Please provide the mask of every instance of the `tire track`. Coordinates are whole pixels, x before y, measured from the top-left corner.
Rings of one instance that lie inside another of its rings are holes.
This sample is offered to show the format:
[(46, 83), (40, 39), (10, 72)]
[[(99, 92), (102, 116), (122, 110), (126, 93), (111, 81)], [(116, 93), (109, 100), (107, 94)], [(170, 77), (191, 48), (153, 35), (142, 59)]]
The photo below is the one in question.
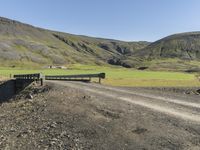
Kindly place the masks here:
[[(194, 103), (173, 99), (166, 98), (159, 96), (149, 95), (140, 93), (136, 93), (124, 90), (111, 87), (107, 87), (100, 85), (87, 84), (83, 83), (67, 82), (54, 81), (50, 81), (51, 83), (55, 83), (61, 85), (70, 87), (86, 91), (90, 93), (96, 94), (101, 96), (104, 97), (115, 99), (120, 101), (124, 101), (135, 105), (144, 107), (150, 109), (154, 111), (160, 112), (174, 117), (183, 119), (189, 121), (200, 123), (200, 116), (199, 112), (195, 111), (196, 110), (192, 108), (200, 108), (200, 106), (198, 103)], [(161, 102), (167, 102), (178, 105), (187, 106), (191, 108), (191, 110), (189, 113), (185, 108), (185, 111), (170, 107), (170, 103), (167, 107), (166, 105), (162, 105), (158, 104)], [(154, 99), (158, 101), (159, 103), (157, 104), (147, 100), (149, 98)], [(134, 98), (130, 97), (130, 95), (135, 95), (140, 97), (138, 98)]]
[[(140, 96), (147, 98), (151, 98), (156, 99), (162, 101), (173, 103), (178, 104), (185, 106), (187, 106), (195, 108), (200, 108), (200, 103), (189, 102), (178, 99), (176, 99), (168, 98), (150, 94), (139, 93), (137, 92), (125, 90), (112, 87), (102, 86), (100, 85), (91, 84), (87, 85), (89, 86), (102, 89), (116, 91), (114, 92), (119, 92), (133, 95)], [(78, 83), (78, 84), (83, 85), (82, 83)]]

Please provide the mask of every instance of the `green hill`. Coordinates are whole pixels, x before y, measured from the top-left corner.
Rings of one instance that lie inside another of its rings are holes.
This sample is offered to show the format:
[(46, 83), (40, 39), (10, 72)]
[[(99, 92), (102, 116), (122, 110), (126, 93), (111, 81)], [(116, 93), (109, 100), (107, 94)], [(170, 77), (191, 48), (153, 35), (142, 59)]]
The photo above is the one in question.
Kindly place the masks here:
[(190, 32), (188, 33), (184, 33), (172, 35), (162, 39), (150, 44), (146, 47), (138, 51), (134, 52), (133, 56), (135, 60), (142, 59), (142, 64), (147, 66), (153, 69), (162, 69), (183, 70), (191, 70), (195, 71), (199, 70), (200, 64), (200, 32)]
[(179, 58), (185, 60), (200, 60), (200, 32), (193, 32), (189, 33), (186, 33), (178, 34), (167, 37), (155, 42), (150, 44), (138, 53), (140, 55), (142, 55), (148, 58)]
[(121, 59), (125, 59), (126, 55), (130, 54), (139, 49), (143, 48), (149, 44), (148, 42), (125, 42), (114, 40), (95, 38), (75, 35), (48, 30), (35, 27), (12, 20), (5, 18), (0, 18), (0, 66), (26, 66), (30, 65), (32, 66), (39, 67), (49, 65), (65, 65), (73, 63), (90, 64), (104, 65), (108, 64), (121, 65), (127, 67), (132, 67), (126, 62)]
[(200, 32), (195, 32), (176, 34), (162, 39), (152, 43), (143, 41), (139, 42), (127, 42), (109, 39), (105, 39), (83, 36), (47, 30), (5, 18), (0, 17), (0, 66), (7, 67), (5, 66), (34, 67), (43, 67), (51, 65), (65, 65), (77, 63), (79, 64), (100, 65), (117, 65), (129, 68), (136, 68), (142, 70), (146, 69), (153, 70), (162, 70), (189, 71), (187, 72), (199, 71), (200, 63)]

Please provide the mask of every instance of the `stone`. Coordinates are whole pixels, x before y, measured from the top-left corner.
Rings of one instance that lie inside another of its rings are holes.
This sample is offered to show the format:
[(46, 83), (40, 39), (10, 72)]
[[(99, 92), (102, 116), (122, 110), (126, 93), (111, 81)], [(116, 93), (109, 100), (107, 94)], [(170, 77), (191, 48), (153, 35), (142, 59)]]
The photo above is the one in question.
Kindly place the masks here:
[(33, 95), (29, 94), (25, 97), (28, 99), (33, 99)]

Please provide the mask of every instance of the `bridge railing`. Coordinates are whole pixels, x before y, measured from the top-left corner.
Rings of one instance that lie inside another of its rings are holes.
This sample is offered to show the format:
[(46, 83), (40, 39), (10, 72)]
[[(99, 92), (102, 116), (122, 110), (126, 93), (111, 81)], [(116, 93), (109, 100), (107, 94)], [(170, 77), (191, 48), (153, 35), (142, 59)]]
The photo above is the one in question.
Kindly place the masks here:
[[(105, 73), (101, 73), (97, 74), (88, 74), (72, 75), (48, 75), (44, 77), (46, 81), (47, 80), (58, 80), (75, 81), (89, 81), (87, 82), (91, 81), (92, 78), (97, 78), (99, 79), (99, 83), (101, 83), (101, 79), (105, 79)], [(37, 81), (41, 80), (41, 85), (43, 85), (43, 75), (40, 73), (36, 73), (38, 74), (21, 74), (12, 76), (16, 79), (27, 80), (33, 80)]]
[(57, 75), (45, 76), (45, 80), (60, 80), (75, 81), (91, 81), (92, 78), (97, 78), (99, 79), (99, 83), (101, 83), (101, 79), (105, 79), (105, 73), (100, 73), (98, 74), (88, 74), (72, 75)]
[(21, 79), (34, 80), (38, 80), (42, 78), (42, 74), (38, 73), (39, 74), (24, 74), (14, 75), (13, 77), (17, 79)]
[(15, 79), (28, 80), (41, 81), (41, 85), (43, 85), (43, 77), (41, 73), (37, 73), (35, 74), (23, 74), (13, 75), (13, 76)]

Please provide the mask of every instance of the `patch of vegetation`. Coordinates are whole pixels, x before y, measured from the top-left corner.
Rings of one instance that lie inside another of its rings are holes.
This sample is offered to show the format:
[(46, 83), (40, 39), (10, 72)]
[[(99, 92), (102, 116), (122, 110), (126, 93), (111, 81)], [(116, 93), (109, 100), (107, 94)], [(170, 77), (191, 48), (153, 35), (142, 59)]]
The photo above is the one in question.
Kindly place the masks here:
[[(106, 74), (106, 78), (107, 79), (103, 80), (103, 84), (117, 86), (128, 86), (149, 87), (156, 86), (163, 87), (170, 86), (174, 87), (178, 87), (178, 86), (182, 87), (184, 86), (189, 87), (200, 86), (200, 83), (196, 75), (197, 74), (182, 73), (178, 72), (174, 72), (152, 71), (141, 71), (133, 69), (128, 69), (120, 67), (99, 66), (85, 65), (76, 64), (72, 65), (69, 65), (67, 70), (59, 69), (30, 69), (8, 68), (0, 68), (0, 74), (6, 76), (10, 76), (10, 74), (14, 74), (35, 73), (42, 73), (46, 75), (62, 75), (83, 74), (96, 73), (105, 72)], [(97, 82), (97, 79), (92, 81)]]

